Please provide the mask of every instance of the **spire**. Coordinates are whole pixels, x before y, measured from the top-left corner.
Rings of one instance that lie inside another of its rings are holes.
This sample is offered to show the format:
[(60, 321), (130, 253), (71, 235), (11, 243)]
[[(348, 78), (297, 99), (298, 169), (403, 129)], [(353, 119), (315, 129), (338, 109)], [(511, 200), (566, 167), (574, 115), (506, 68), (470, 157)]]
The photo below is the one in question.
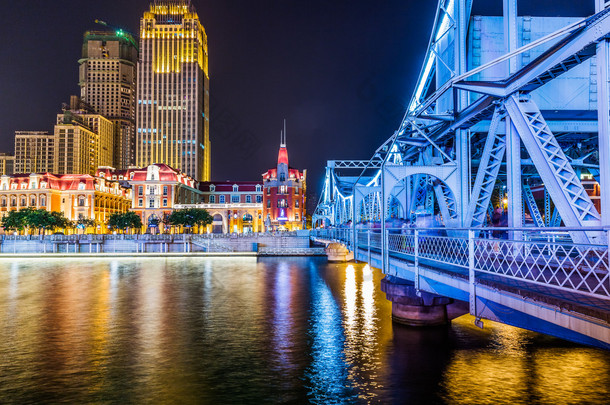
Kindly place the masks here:
[(286, 145), (286, 123), (284, 118), (284, 128), (281, 132), (280, 147), (278, 155), (278, 166), (281, 164), (286, 164), (284, 165), (288, 166), (288, 155)]

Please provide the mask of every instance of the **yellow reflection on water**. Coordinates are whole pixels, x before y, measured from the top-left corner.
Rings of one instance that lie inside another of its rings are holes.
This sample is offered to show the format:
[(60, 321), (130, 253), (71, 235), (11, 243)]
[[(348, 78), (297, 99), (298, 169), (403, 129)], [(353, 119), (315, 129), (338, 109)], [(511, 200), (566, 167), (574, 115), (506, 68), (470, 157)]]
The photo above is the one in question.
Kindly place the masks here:
[[(571, 347), (566, 343), (525, 330), (485, 320), (485, 330), (479, 331), (472, 325), (474, 319), (468, 315), (454, 320), (454, 327), (460, 332), (481, 336), (486, 345), (469, 348), (461, 348), (454, 351), (443, 377), (444, 398), (447, 403), (456, 404), (522, 404), (537, 403), (560, 404), (583, 403), (608, 403), (600, 387), (607, 387), (610, 383), (610, 365), (606, 356), (600, 356), (600, 350), (584, 347)], [(568, 347), (553, 347), (552, 341)]]
[(375, 326), (374, 322), (375, 320), (375, 303), (374, 299), (375, 289), (375, 284), (373, 278), (373, 274), (368, 264), (364, 266), (362, 272), (363, 276), (361, 298), (362, 296), (363, 321), (363, 330), (364, 334), (373, 337)]
[(357, 296), (356, 277), (356, 272), (354, 266), (350, 264), (346, 267), (345, 272), (344, 292), (345, 314), (345, 332), (348, 338), (353, 338), (356, 331), (356, 300)]

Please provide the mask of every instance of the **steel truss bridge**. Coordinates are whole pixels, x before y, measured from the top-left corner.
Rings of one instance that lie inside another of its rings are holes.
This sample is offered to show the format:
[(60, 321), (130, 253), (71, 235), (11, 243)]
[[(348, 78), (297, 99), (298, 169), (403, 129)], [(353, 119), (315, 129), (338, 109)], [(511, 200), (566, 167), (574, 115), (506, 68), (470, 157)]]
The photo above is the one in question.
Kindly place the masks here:
[[(610, 64), (610, 2), (594, 0), (595, 14), (585, 18), (518, 16), (516, 0), (504, 0), (502, 17), (472, 16), (473, 0), (439, 0), (429, 44), (412, 97), (399, 128), (366, 160), (328, 161), (323, 191), (313, 217), (316, 236), (339, 240), (355, 251), (355, 257), (381, 268), (386, 275), (413, 283), (415, 289), (469, 302), (470, 312), (478, 318), (490, 319), (610, 349), (610, 258), (608, 254), (610, 222), (610, 104), (608, 71)], [(494, 208), (500, 206), (507, 212), (504, 232), (490, 231)]]

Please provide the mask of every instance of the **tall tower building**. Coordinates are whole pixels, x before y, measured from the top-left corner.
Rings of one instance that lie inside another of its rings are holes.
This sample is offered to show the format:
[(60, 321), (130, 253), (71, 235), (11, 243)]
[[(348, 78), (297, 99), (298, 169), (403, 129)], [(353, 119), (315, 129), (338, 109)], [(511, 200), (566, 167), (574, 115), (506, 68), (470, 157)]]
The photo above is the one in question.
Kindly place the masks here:
[(44, 131), (15, 131), (15, 148), (14, 173), (41, 173), (52, 172), (54, 169), (54, 152), (55, 150), (54, 135)]
[(57, 120), (54, 130), (54, 146), (53, 171), (57, 174), (87, 174), (94, 175), (98, 166), (112, 166), (113, 159), (114, 124), (100, 114), (96, 114), (92, 108), (76, 97), (72, 95), (70, 105), (65, 107), (63, 113), (57, 115)]
[(113, 166), (119, 169), (125, 169), (134, 164), (135, 155), (136, 77), (136, 69), (138, 54), (136, 43), (131, 35), (123, 31), (87, 31), (84, 35), (82, 57), (79, 61), (79, 83), (81, 90), (81, 99), (93, 107), (95, 111), (112, 121), (114, 125), (114, 157)]
[(164, 163), (181, 171), (200, 181), (208, 181), (210, 177), (209, 102), (209, 86), (207, 36), (196, 12), (189, 0), (155, 0), (141, 20), (140, 33), (140, 60), (138, 66), (136, 165), (142, 167), (157, 163)]

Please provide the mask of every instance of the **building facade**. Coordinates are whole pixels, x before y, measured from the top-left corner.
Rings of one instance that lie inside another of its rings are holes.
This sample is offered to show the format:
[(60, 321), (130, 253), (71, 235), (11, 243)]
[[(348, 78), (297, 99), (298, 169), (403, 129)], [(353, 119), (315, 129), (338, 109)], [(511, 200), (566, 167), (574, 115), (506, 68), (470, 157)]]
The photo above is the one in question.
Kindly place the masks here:
[(207, 36), (194, 8), (188, 0), (156, 0), (143, 15), (140, 25), (140, 60), (138, 64), (137, 100), (136, 165), (142, 167), (161, 161), (199, 181), (208, 181), (210, 177), (209, 100), (209, 86)]
[(139, 215), (145, 228), (163, 227), (162, 224), (155, 224), (155, 220), (162, 221), (165, 216), (170, 214), (177, 204), (194, 204), (200, 201), (201, 194), (198, 188), (198, 182), (191, 177), (165, 164), (155, 164), (142, 168), (132, 168), (125, 170), (116, 170), (111, 167), (100, 167), (97, 171), (97, 175), (110, 181), (118, 181), (130, 184), (132, 191), (132, 210)]
[(111, 166), (113, 161), (114, 125), (111, 121), (101, 115), (94, 113), (92, 109), (81, 102), (77, 97), (72, 96), (69, 109), (65, 109), (63, 113), (57, 115), (57, 120), (54, 130), (54, 147), (53, 172), (59, 174), (87, 174), (94, 175), (98, 166)]
[(306, 171), (301, 171), (289, 167), (288, 158), (288, 154), (284, 135), (280, 144), (277, 165), (275, 168), (269, 170), (262, 175), (264, 188), (263, 197), (263, 214), (265, 224), (273, 230), (296, 230), (305, 229), (305, 219), (306, 211), (305, 207), (306, 199)]
[(43, 209), (50, 211), (62, 212), (67, 219), (75, 221), (82, 218), (96, 220), (98, 233), (105, 233), (107, 229), (104, 225), (112, 213), (120, 213), (127, 212), (131, 207), (132, 198), (131, 189), (117, 182), (85, 174), (78, 174), (56, 175), (48, 173), (36, 174), (27, 174), (5, 175), (0, 177), (0, 214), (5, 215), (6, 212), (29, 208)]
[(0, 176), (3, 175), (12, 175), (14, 172), (14, 167), (15, 157), (12, 155), (5, 153), (0, 153)]
[(213, 218), (213, 222), (206, 231), (213, 233), (242, 233), (261, 232), (265, 231), (263, 220), (263, 187), (262, 182), (227, 182), (202, 182), (199, 187), (202, 194), (201, 203), (190, 207), (206, 209)]
[(15, 146), (14, 173), (44, 173), (54, 171), (54, 163), (55, 139), (54, 135), (44, 131), (15, 131)]
[(136, 72), (138, 53), (136, 43), (130, 33), (120, 31), (87, 31), (84, 35), (82, 51), (82, 57), (79, 61), (79, 85), (81, 89), (81, 99), (93, 107), (96, 112), (107, 118), (114, 124), (113, 145), (113, 162), (110, 164), (119, 169), (125, 169), (134, 164), (135, 154)]

